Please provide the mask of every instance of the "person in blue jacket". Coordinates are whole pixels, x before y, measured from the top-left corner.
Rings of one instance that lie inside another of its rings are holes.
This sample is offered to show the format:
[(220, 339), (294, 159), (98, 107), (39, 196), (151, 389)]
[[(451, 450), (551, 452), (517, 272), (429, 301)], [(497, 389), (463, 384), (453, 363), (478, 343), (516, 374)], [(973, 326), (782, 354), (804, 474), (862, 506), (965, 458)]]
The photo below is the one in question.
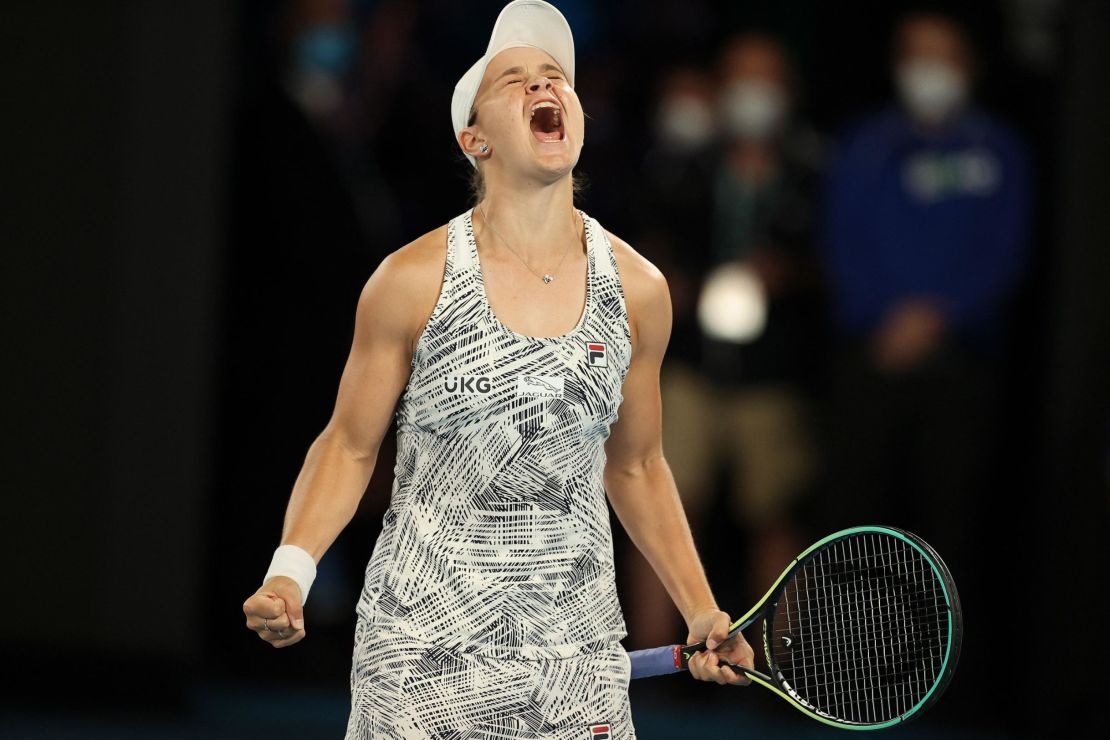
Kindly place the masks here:
[(831, 516), (855, 523), (893, 517), (917, 528), (953, 560), (960, 561), (956, 522), (973, 513), (990, 426), (993, 359), (997, 356), (1008, 298), (1023, 266), (1029, 221), (1030, 189), (1027, 156), (1021, 141), (1005, 124), (973, 102), (974, 52), (964, 29), (949, 17), (917, 13), (903, 18), (896, 29), (893, 72), (900, 103), (866, 117), (840, 139), (828, 176), (821, 247), (831, 289), (834, 320), (840, 338), (832, 390)]

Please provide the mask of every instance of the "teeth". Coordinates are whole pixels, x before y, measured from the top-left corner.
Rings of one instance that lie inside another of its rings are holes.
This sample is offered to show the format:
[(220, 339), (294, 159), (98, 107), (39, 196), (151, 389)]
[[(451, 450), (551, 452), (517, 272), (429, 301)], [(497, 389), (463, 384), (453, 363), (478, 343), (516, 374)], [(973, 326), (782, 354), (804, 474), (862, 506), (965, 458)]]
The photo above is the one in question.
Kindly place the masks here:
[(541, 101), (533, 106), (531, 110), (531, 117), (533, 117), (537, 109), (544, 108), (553, 108), (557, 110), (560, 109), (558, 105), (550, 101)]

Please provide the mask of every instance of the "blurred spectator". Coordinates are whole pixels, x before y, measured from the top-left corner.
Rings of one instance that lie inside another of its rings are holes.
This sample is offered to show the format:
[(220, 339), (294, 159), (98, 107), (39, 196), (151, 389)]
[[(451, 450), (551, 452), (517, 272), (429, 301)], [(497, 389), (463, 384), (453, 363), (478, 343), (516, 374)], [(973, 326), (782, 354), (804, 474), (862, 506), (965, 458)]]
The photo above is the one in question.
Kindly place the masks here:
[(901, 102), (867, 118), (844, 137), (830, 175), (823, 245), (833, 286), (835, 315), (841, 338), (833, 391), (829, 517), (840, 525), (891, 520), (919, 530), (950, 562), (958, 580), (962, 574), (959, 524), (971, 516), (987, 443), (994, 385), (990, 360), (1000, 335), (1006, 297), (1019, 272), (1025, 250), (1029, 188), (1025, 150), (1012, 131), (973, 103), (974, 52), (965, 31), (951, 18), (916, 13), (903, 19), (896, 30), (893, 75)]
[(700, 284), (711, 259), (712, 211), (712, 173), (717, 157), (717, 121), (715, 85), (709, 75), (695, 67), (682, 65), (663, 76), (654, 118), (653, 142), (642, 164), (642, 179), (635, 219), (639, 233), (638, 248), (667, 275), (673, 305), (674, 325), (667, 355), (667, 361), (695, 365), (699, 362), (701, 337), (696, 322), (696, 305)]
[(393, 186), (386, 181), (376, 151), (377, 140), (387, 112), (395, 102), (396, 88), (404, 82), (398, 72), (410, 52), (416, 12), (411, 3), (400, 0), (287, 0), (284, 7), (276, 11), (279, 41), (284, 58), (282, 88), (313, 125), (351, 195), (363, 233), (377, 243), (396, 243), (403, 237)]
[(286, 73), (286, 84), (293, 98), (308, 115), (323, 125), (327, 125), (337, 119), (345, 101), (347, 80), (359, 56), (359, 36), (351, 3), (347, 0), (300, 0), (292, 3), (289, 12), (290, 24), (295, 32)]
[[(796, 553), (800, 542), (791, 521), (791, 506), (812, 478), (814, 457), (802, 384), (813, 359), (816, 274), (811, 240), (818, 160), (816, 137), (791, 115), (797, 83), (783, 47), (772, 37), (753, 33), (735, 37), (723, 48), (716, 85), (685, 68), (665, 78), (656, 124), (658, 142), (645, 161), (644, 248), (666, 274), (671, 287), (676, 319), (663, 378), (664, 447), (693, 527), (704, 524), (723, 471), (727, 473), (730, 495), (728, 506), (735, 521), (747, 534), (749, 590), (762, 592)], [(667, 638), (666, 600), (645, 567), (630, 598), (633, 636), (648, 643)]]

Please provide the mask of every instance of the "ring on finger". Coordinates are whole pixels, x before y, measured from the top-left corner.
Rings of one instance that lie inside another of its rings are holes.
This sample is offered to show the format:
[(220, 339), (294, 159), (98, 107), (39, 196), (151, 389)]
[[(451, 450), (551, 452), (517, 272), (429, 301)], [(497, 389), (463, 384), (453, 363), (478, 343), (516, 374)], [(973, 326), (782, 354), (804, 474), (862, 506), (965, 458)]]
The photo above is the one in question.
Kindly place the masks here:
[(264, 631), (272, 631), (268, 624), (268, 619), (264, 619)]

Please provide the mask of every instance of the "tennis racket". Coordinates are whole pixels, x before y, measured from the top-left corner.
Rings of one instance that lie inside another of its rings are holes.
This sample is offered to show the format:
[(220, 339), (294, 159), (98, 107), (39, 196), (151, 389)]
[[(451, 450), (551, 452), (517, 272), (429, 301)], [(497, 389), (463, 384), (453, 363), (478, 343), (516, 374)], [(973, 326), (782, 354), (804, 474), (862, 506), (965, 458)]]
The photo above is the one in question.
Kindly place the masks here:
[[(962, 616), (955, 585), (941, 557), (920, 537), (892, 527), (862, 526), (840, 531), (821, 539), (795, 558), (765, 595), (750, 611), (730, 626), (730, 637), (762, 618), (763, 645), (770, 675), (738, 666), (731, 668), (781, 696), (806, 715), (832, 726), (854, 730), (877, 730), (904, 723), (931, 706), (950, 682), (956, 666), (962, 638)], [(707, 649), (704, 642), (686, 646), (676, 645), (631, 652), (632, 679), (680, 672), (695, 653)]]

